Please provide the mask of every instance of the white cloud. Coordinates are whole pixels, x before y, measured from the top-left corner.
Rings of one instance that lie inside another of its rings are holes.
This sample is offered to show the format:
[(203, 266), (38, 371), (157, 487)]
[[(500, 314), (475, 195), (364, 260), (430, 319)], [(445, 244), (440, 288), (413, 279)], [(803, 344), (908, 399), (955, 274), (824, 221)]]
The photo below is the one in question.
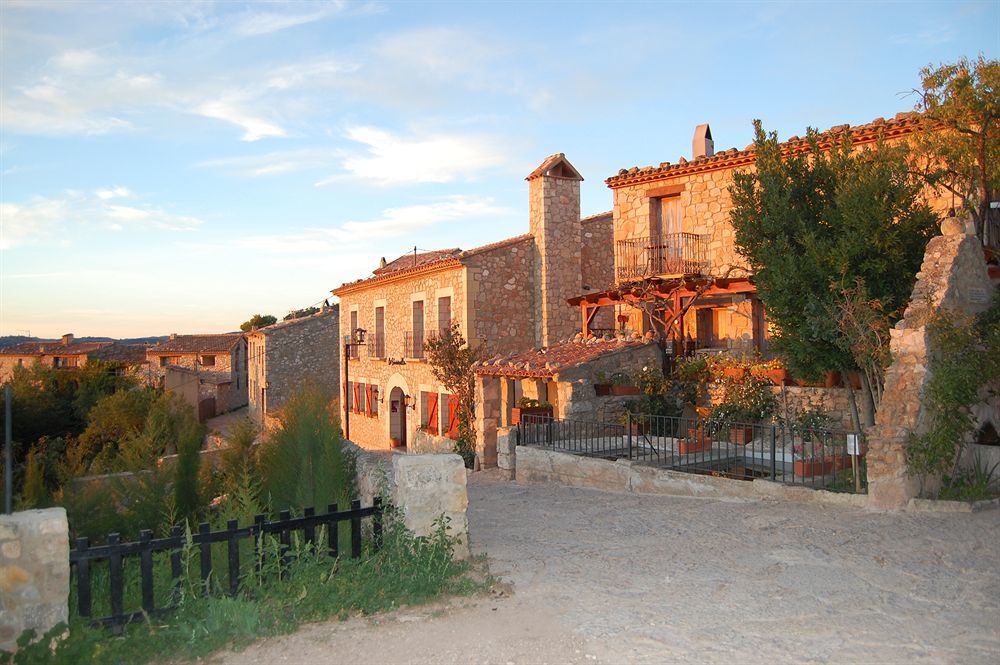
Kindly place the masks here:
[(507, 151), (492, 139), (473, 135), (430, 135), (420, 138), (401, 138), (379, 128), (360, 126), (347, 129), (345, 136), (350, 140), (367, 146), (366, 154), (349, 154), (341, 164), (346, 173), (332, 176), (315, 183), (320, 186), (350, 178), (359, 178), (383, 185), (422, 183), (442, 183), (472, 179), (484, 170), (501, 165), (505, 160)]
[(243, 13), (230, 25), (230, 29), (237, 35), (246, 36), (254, 36), (271, 33), (306, 24), (322, 20), (341, 12), (346, 4), (342, 2), (320, 3), (310, 5), (310, 7), (321, 7), (317, 10), (301, 13), (251, 11)]
[(197, 113), (206, 117), (217, 119), (236, 125), (244, 130), (242, 141), (254, 141), (268, 137), (282, 137), (287, 136), (286, 131), (278, 125), (259, 117), (255, 117), (249, 112), (241, 108), (233, 102), (219, 100), (202, 104), (197, 109)]
[(214, 159), (198, 163), (198, 167), (220, 171), (229, 175), (245, 177), (257, 177), (277, 175), (330, 166), (335, 161), (336, 155), (332, 150), (303, 149), (301, 150), (268, 152), (264, 154)]
[(135, 229), (173, 231), (190, 231), (199, 228), (203, 222), (196, 217), (175, 214), (153, 205), (139, 203), (128, 206), (115, 203), (115, 199), (134, 196), (127, 188), (118, 187), (99, 190), (92, 195), (68, 189), (61, 197), (35, 197), (24, 203), (0, 202), (0, 249), (5, 250), (34, 243), (47, 238), (55, 238), (64, 243), (69, 241), (73, 230), (81, 228), (122, 231)]
[(242, 246), (264, 252), (282, 253), (343, 252), (346, 245), (369, 245), (372, 240), (413, 234), (429, 227), (459, 221), (490, 219), (513, 214), (511, 210), (495, 205), (492, 198), (461, 196), (451, 196), (434, 202), (385, 209), (380, 218), (363, 221), (348, 221), (336, 227), (322, 228), (307, 228), (289, 233), (248, 236), (237, 241)]

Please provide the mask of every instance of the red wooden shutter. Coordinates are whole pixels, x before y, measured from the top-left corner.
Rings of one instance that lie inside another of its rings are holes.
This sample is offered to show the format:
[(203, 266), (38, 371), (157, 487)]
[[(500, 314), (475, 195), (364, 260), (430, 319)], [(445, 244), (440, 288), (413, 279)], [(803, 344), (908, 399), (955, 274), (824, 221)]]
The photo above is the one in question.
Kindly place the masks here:
[(433, 434), (438, 434), (438, 395), (435, 393), (428, 393), (427, 402), (428, 413), (426, 419), (426, 429)]
[(354, 382), (353, 387), (353, 411), (356, 413), (360, 413), (360, 384)]
[(365, 411), (367, 417), (372, 417), (372, 385), (368, 384), (365, 388), (366, 388), (366, 413)]
[(452, 439), (457, 439), (458, 433), (458, 398), (454, 395), (448, 395), (448, 430), (446, 436)]

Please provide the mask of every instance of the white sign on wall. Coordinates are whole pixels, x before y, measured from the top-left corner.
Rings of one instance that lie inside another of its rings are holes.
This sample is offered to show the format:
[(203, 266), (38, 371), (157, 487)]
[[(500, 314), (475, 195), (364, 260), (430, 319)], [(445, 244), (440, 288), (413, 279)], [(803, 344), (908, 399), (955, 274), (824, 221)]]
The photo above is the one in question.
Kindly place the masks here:
[(857, 434), (851, 433), (846, 435), (847, 451), (849, 455), (859, 455), (862, 453), (859, 449), (858, 437)]

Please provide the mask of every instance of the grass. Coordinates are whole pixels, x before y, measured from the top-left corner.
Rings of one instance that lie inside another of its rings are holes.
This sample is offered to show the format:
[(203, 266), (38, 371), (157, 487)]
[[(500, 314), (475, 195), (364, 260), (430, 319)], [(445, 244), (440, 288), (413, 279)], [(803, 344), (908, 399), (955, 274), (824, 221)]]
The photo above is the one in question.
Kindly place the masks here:
[[(12, 659), (17, 664), (52, 663), (139, 664), (161, 659), (188, 660), (203, 657), (221, 649), (242, 649), (258, 638), (290, 633), (303, 623), (388, 611), (401, 606), (421, 604), (444, 595), (473, 593), (488, 588), (489, 581), (471, 577), (469, 564), (451, 559), (457, 539), (449, 534), (444, 519), (430, 537), (413, 537), (397, 519), (388, 519), (383, 547), (378, 552), (367, 549), (359, 559), (331, 558), (323, 551), (301, 544), (295, 547), (288, 567), (280, 572), (275, 543), (269, 544), (261, 576), (254, 574), (252, 562), (245, 562), (240, 591), (235, 598), (219, 594), (201, 595), (202, 586), (196, 574), (197, 551), (190, 547), (185, 550), (185, 575), (176, 612), (125, 627), (121, 635), (113, 635), (111, 630), (93, 627), (79, 616), (72, 597), (68, 637), (65, 625), (58, 626), (36, 643), (27, 644), (28, 635), (21, 638), (25, 645)], [(156, 588), (158, 604), (163, 604), (171, 589), (168, 559), (157, 560), (157, 577)], [(108, 591), (106, 572), (94, 571), (94, 616), (108, 608), (108, 599), (97, 596)], [(138, 574), (126, 574), (126, 609), (138, 605)]]

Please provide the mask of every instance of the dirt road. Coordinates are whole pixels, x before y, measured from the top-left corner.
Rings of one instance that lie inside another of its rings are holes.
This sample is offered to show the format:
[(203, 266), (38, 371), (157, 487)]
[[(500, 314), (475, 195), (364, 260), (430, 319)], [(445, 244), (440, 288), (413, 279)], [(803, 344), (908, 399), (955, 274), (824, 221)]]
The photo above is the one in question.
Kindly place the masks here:
[(241, 654), (223, 654), (211, 660), (220, 663), (614, 663), (1000, 663), (1000, 509), (973, 514), (884, 514), (830, 506), (623, 495), (545, 485), (520, 486), (479, 473), (469, 483), (473, 551), (488, 553), (492, 573), (511, 585), (514, 592), (497, 597), (458, 600), (367, 619), (311, 625), (290, 636), (262, 641)]

